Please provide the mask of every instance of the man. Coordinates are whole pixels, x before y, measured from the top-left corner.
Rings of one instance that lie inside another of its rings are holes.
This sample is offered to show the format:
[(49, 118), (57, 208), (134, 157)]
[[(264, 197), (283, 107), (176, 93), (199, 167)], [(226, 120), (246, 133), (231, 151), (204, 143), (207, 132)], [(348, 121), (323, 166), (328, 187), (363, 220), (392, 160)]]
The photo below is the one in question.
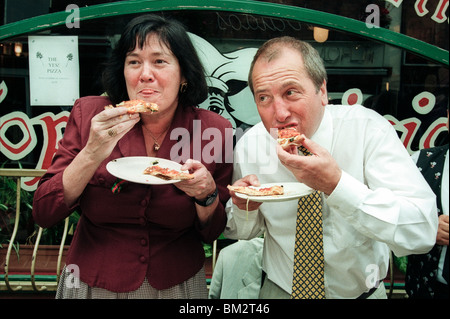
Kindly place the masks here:
[[(437, 196), (437, 203), (439, 219), (439, 225), (436, 237), (436, 243), (431, 251), (426, 254), (412, 255), (408, 256), (408, 260), (407, 271), (405, 279), (405, 288), (410, 298), (431, 299), (449, 299), (449, 293), (448, 279), (449, 273), (448, 263), (449, 225), (449, 145), (447, 144), (442, 146), (426, 149), (414, 153), (412, 157), (432, 189)], [(447, 108), (447, 131), (449, 127)]]
[[(393, 128), (381, 115), (360, 106), (341, 106), (327, 105), (326, 72), (319, 54), (308, 44), (289, 37), (268, 40), (257, 52), (250, 68), (249, 85), (253, 93), (262, 122), (254, 126), (240, 139), (235, 148), (234, 185), (244, 186), (277, 183), (299, 182), (321, 192), (323, 223), (324, 286), (326, 298), (386, 298), (385, 286), (380, 283), (387, 273), (390, 248), (398, 256), (429, 251), (434, 244), (437, 227), (435, 196), (417, 169)], [(292, 282), (299, 276), (293, 276), (297, 212), (298, 204), (297, 200), (260, 203), (244, 200), (231, 191), (232, 201), (228, 203), (228, 222), (225, 234), (228, 238), (246, 239), (265, 234), (263, 260), (264, 282), (260, 292), (260, 298), (291, 298)], [(270, 143), (275, 140), (269, 132), (291, 126), (307, 136), (303, 144), (314, 156), (301, 156), (294, 146), (288, 152)], [(300, 211), (300, 215), (307, 215), (306, 211)], [(266, 165), (268, 161), (278, 165)]]

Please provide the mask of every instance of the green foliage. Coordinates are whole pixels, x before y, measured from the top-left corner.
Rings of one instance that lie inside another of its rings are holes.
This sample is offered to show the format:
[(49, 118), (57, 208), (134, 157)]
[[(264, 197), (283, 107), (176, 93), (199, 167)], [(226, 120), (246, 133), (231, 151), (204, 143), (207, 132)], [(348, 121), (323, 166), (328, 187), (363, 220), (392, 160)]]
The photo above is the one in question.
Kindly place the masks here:
[[(4, 176), (0, 176), (0, 244), (7, 242), (10, 238), (13, 231), (15, 221), (17, 192), (17, 184), (16, 179)], [(33, 194), (25, 190), (21, 190), (20, 195), (20, 216), (19, 229), (17, 237), (18, 241), (24, 241), (28, 236), (32, 234), (34, 230), (32, 218), (32, 206)]]
[[(17, 183), (15, 178), (0, 176), (0, 245), (9, 243), (14, 227), (16, 215)], [(37, 236), (39, 226), (35, 224), (32, 214), (32, 205), (34, 193), (21, 189), (20, 194), (20, 213), (19, 226), (14, 245), (23, 244), (33, 244)], [(63, 235), (64, 227), (64, 220), (53, 227), (43, 230), (40, 242), (40, 244), (53, 245), (60, 244)], [(80, 216), (78, 212), (74, 212), (69, 218), (69, 236), (66, 244), (70, 243), (70, 236), (73, 232), (75, 228)]]

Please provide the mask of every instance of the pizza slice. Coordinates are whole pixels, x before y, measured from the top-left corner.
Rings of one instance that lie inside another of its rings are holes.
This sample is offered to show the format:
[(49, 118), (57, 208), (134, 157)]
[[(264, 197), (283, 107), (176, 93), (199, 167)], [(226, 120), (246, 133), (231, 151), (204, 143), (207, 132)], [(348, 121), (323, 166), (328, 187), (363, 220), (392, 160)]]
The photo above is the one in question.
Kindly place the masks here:
[(144, 170), (143, 174), (154, 176), (165, 180), (186, 180), (193, 179), (195, 175), (191, 174), (182, 172), (172, 169), (160, 167), (159, 165), (155, 165), (148, 167)]
[[(158, 112), (158, 105), (154, 103), (148, 102), (146, 102), (142, 100), (130, 100), (128, 101), (123, 101), (120, 103), (116, 105), (116, 107), (123, 106), (127, 107), (128, 108), (128, 112), (126, 112), (130, 114), (139, 113), (146, 113), (150, 112), (151, 113)], [(115, 107), (112, 105), (107, 105), (104, 109), (110, 109)]]
[(284, 193), (284, 189), (282, 185), (276, 185), (269, 187), (262, 187), (258, 188), (247, 186), (236, 186), (228, 185), (227, 188), (232, 191), (240, 193), (251, 196), (264, 196), (283, 195)]
[(297, 147), (301, 146), (303, 141), (305, 140), (305, 136), (297, 131), (295, 127), (286, 127), (288, 128), (278, 129), (278, 137), (277, 141), (279, 145), (280, 144), (283, 149), (287, 149), (292, 145), (296, 146)]

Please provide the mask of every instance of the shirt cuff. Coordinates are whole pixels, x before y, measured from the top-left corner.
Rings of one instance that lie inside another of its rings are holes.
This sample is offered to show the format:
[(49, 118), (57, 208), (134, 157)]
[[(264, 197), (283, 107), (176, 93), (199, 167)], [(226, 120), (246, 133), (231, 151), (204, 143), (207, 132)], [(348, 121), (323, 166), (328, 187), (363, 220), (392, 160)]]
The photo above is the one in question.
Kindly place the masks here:
[(363, 184), (359, 181), (347, 173), (343, 171), (342, 172), (341, 178), (337, 186), (334, 191), (330, 194), (326, 200), (328, 205), (330, 209), (338, 211), (343, 217), (347, 218), (351, 218), (355, 216), (354, 212), (359, 208), (370, 191), (367, 186)]

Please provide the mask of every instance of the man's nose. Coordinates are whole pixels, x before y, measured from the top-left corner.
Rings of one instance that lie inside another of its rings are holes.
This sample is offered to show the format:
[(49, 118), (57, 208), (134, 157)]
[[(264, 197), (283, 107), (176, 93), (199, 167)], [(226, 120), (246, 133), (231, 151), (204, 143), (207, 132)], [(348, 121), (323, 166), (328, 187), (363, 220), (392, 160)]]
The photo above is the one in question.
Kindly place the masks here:
[(280, 98), (276, 98), (274, 101), (273, 106), (275, 117), (277, 121), (278, 122), (282, 123), (286, 121), (290, 116), (291, 114), (289, 110), (287, 105)]

